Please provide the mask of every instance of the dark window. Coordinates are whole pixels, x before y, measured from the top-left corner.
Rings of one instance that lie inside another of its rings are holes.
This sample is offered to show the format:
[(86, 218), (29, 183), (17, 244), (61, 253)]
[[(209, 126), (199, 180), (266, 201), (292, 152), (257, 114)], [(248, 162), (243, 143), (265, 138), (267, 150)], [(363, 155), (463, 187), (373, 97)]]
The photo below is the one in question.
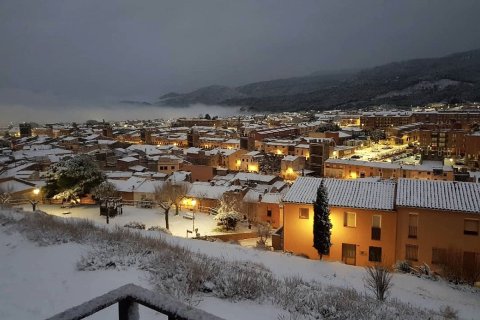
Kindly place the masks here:
[(465, 219), (464, 222), (464, 234), (467, 235), (478, 235), (479, 233), (479, 220), (471, 219)]
[(309, 219), (309, 209), (307, 208), (300, 208), (299, 211), (299, 218), (302, 219)]
[(417, 238), (418, 219), (418, 215), (416, 214), (409, 214), (408, 236), (410, 238)]
[(381, 228), (372, 227), (371, 232), (371, 239), (374, 240), (380, 240), (381, 238)]
[(418, 246), (416, 245), (406, 245), (406, 250), (405, 259), (408, 260), (413, 261), (417, 261), (418, 259)]
[(369, 247), (369, 261), (374, 262), (381, 262), (382, 252), (382, 248), (380, 247)]
[(272, 211), (269, 209), (267, 209), (267, 217), (272, 217)]
[(381, 238), (381, 215), (373, 215), (372, 218), (371, 238), (373, 240), (380, 240)]
[(175, 170), (175, 166), (171, 166), (172, 171), (174, 168)]

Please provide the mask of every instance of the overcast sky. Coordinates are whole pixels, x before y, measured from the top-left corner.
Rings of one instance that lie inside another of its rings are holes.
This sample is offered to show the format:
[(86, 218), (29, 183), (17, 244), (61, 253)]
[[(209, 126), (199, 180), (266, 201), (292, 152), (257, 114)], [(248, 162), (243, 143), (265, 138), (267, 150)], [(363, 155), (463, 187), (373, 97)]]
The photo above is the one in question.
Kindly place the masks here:
[(125, 99), (139, 99), (152, 100), (169, 91), (187, 91), (211, 84), (236, 85), (257, 81), (308, 74), (315, 71), (356, 68), (419, 57), (441, 56), (450, 53), (480, 48), (480, 1), (420, 1), (363, 1), (245, 0), (219, 1), (207, 0), (180, 1), (145, 0), (125, 1), (99, 0), (52, 1), (46, 0), (0, 0), (0, 108), (14, 104), (38, 103), (41, 108), (64, 100), (73, 105), (83, 102), (114, 101)]

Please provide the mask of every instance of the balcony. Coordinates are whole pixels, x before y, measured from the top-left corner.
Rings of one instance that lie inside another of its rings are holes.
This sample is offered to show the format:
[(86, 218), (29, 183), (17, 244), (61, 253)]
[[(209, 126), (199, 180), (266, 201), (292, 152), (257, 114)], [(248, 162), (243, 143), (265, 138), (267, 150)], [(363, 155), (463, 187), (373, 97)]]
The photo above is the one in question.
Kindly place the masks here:
[(408, 229), (408, 238), (415, 238), (416, 240), (417, 236), (417, 226), (409, 226)]
[(208, 319), (217, 320), (223, 319), (201, 310), (197, 309), (178, 301), (168, 296), (153, 292), (133, 284), (127, 284), (75, 307), (68, 309), (46, 320), (67, 320), (82, 319), (94, 314), (114, 304), (118, 303), (118, 315), (119, 320), (140, 320), (138, 304), (142, 305), (168, 316), (168, 320), (204, 320)]
[(376, 227), (372, 227), (371, 230), (371, 239), (374, 240), (380, 240), (381, 238), (381, 228)]

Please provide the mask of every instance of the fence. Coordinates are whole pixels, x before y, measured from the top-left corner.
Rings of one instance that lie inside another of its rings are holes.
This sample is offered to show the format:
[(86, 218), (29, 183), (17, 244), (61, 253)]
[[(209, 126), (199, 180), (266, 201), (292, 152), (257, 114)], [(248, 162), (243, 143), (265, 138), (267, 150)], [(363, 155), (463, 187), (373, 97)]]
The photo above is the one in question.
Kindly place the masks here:
[(94, 314), (110, 306), (118, 303), (118, 320), (140, 320), (138, 305), (140, 304), (168, 316), (168, 320), (221, 320), (223, 319), (203, 311), (190, 306), (165, 295), (156, 293), (133, 284), (127, 284), (75, 307), (71, 308), (49, 318), (46, 320), (73, 320), (82, 319)]

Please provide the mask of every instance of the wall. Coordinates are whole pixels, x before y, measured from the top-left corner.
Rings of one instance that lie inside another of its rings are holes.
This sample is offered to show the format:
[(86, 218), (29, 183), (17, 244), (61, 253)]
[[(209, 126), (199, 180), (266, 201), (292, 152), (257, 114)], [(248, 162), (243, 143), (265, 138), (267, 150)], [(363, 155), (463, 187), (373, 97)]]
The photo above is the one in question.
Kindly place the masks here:
[[(371, 265), (368, 254), (369, 250), (369, 246), (382, 247), (382, 263), (386, 265), (391, 266), (395, 261), (396, 216), (395, 211), (382, 211), (347, 208), (331, 207), (330, 215), (333, 227), (331, 240), (332, 244), (330, 255), (322, 257), (326, 260), (337, 261), (342, 261), (342, 243), (352, 244), (356, 244), (356, 265)], [(284, 250), (298, 254), (303, 254), (312, 259), (319, 259), (319, 255), (313, 245), (313, 205), (305, 204), (298, 204), (284, 203)], [(381, 240), (371, 240), (372, 215), (381, 215)], [(344, 212), (356, 212), (356, 228), (344, 227)], [(309, 208), (309, 219), (299, 219), (299, 208)]]
[(205, 165), (182, 164), (182, 170), (191, 172), (191, 178), (192, 182), (199, 181), (207, 182), (211, 180), (216, 175), (216, 171), (213, 167)]
[[(257, 206), (257, 221), (268, 222), (271, 224), (273, 229), (279, 228), (282, 224), (282, 218), (280, 214), (280, 209), (278, 204), (264, 203), (259, 202)], [(267, 215), (267, 210), (271, 210), (272, 215), (269, 218)]]
[[(398, 210), (397, 235), (397, 250), (397, 260), (405, 260), (405, 248), (407, 244), (418, 245), (418, 261), (412, 263), (417, 264), (426, 263), (435, 268), (432, 264), (432, 247), (448, 249), (459, 249), (463, 251), (476, 252), (480, 254), (480, 235), (464, 235), (464, 219), (480, 219), (480, 214), (474, 214), (427, 209), (423, 209), (399, 207)], [(409, 213), (418, 213), (417, 239), (408, 237), (409, 217)]]

